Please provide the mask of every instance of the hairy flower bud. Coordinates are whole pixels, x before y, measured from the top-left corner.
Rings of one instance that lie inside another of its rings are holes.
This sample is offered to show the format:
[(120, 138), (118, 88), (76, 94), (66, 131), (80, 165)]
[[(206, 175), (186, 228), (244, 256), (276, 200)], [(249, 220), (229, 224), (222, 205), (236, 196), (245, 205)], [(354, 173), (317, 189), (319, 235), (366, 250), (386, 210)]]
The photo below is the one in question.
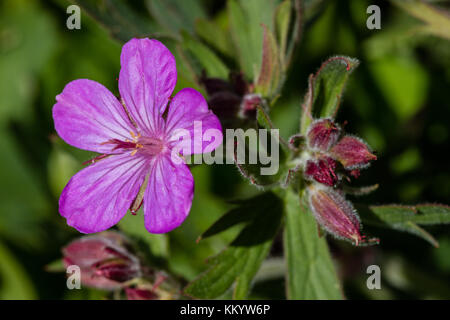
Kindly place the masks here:
[(317, 184), (313, 184), (308, 187), (308, 195), (309, 205), (318, 223), (328, 232), (338, 238), (350, 240), (352, 242), (356, 245), (360, 244), (363, 238), (360, 233), (360, 220), (352, 204), (348, 201), (339, 193), (330, 188), (324, 187)]
[(307, 160), (305, 170), (304, 172), (305, 178), (319, 182), (329, 186), (333, 186), (338, 182), (338, 177), (335, 172), (337, 164), (332, 158), (326, 157), (316, 161), (312, 160)]
[(63, 249), (63, 261), (66, 267), (70, 265), (76, 265), (80, 267), (81, 271), (81, 281), (84, 285), (101, 289), (112, 290), (121, 287), (122, 282), (141, 276), (140, 264), (138, 260), (133, 254), (129, 252), (126, 246), (127, 242), (126, 238), (117, 232), (105, 232), (98, 235), (82, 237), (72, 242)]
[(307, 133), (307, 140), (309, 148), (313, 149), (317, 149), (323, 151), (328, 151), (330, 147), (334, 145), (338, 139), (340, 134), (340, 128), (330, 119), (325, 118), (323, 119), (319, 119), (313, 122), (310, 126)]
[(362, 168), (368, 165), (371, 160), (375, 160), (378, 158), (373, 154), (372, 154), (368, 146), (360, 139), (356, 137), (352, 136), (346, 135), (335, 145), (334, 145), (330, 151), (331, 155), (343, 165), (345, 169), (349, 169), (349, 170)]

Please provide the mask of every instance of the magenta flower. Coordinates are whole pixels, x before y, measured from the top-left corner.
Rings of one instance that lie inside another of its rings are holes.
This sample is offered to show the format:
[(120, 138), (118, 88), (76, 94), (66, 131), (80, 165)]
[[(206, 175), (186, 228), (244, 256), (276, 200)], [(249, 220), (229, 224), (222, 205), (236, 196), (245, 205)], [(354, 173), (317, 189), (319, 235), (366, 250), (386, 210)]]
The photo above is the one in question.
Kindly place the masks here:
[[(55, 128), (60, 137), (69, 144), (78, 148), (101, 153), (89, 166), (73, 176), (62, 192), (59, 203), (60, 214), (67, 219), (69, 225), (84, 233), (92, 233), (105, 230), (118, 223), (130, 207), (137, 208), (136, 204), (144, 204), (145, 225), (148, 231), (154, 233), (168, 232), (180, 225), (189, 213), (193, 197), (194, 181), (188, 166), (183, 162), (173, 160), (172, 151), (179, 143), (179, 129), (183, 129), (194, 136), (194, 121), (200, 121), (202, 134), (209, 129), (221, 131), (220, 121), (208, 108), (206, 101), (200, 93), (190, 88), (182, 89), (171, 99), (177, 78), (175, 58), (166, 47), (157, 40), (143, 39), (132, 39), (123, 46), (121, 56), (121, 67), (119, 82), (120, 101), (107, 89), (97, 82), (84, 79), (76, 80), (67, 84), (62, 93), (56, 97), (57, 102), (53, 108)], [(209, 144), (193, 139), (187, 149), (184, 143), (183, 154), (203, 153)], [(222, 141), (213, 141), (216, 147)], [(142, 197), (139, 191), (145, 190)]]

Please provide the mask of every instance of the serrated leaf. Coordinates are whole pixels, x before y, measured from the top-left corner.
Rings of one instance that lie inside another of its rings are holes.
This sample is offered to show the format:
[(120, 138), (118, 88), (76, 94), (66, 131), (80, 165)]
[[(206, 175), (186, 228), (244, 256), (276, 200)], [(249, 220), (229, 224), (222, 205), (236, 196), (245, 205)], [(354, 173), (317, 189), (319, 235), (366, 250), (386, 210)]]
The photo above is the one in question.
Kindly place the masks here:
[(124, 2), (120, 0), (106, 0), (100, 1), (78, 0), (70, 0), (74, 3), (78, 5), (94, 19), (98, 21), (103, 26), (108, 30), (112, 37), (124, 43), (134, 37), (152, 37), (156, 38), (173, 36), (174, 35), (160, 33), (162, 30), (153, 22), (138, 15)]
[(314, 218), (307, 207), (293, 191), (288, 190), (285, 197), (286, 227), (284, 234), (284, 241), (285, 255), (288, 272), (286, 284), (287, 288), (287, 299), (343, 299), (340, 286), (328, 248), (325, 237), (319, 237), (317, 225)]
[(344, 56), (336, 56), (330, 58), (324, 62), (316, 73), (309, 78), (309, 85), (307, 93), (305, 97), (301, 125), (301, 131), (304, 135), (311, 120), (311, 114), (313, 118), (326, 117), (335, 117), (350, 73), (358, 66), (359, 62), (357, 59)]
[[(213, 51), (203, 44), (185, 32), (183, 32), (182, 35), (183, 39), (182, 46), (184, 50), (188, 52), (194, 61), (190, 64), (200, 66), (200, 68), (206, 71), (208, 77), (228, 79), (229, 71), (225, 64), (221, 61)], [(197, 74), (200, 74), (202, 70), (198, 70)]]
[(431, 204), (420, 204), (415, 206), (389, 205), (369, 206), (357, 205), (357, 209), (360, 214), (364, 224), (387, 228), (391, 228), (396, 230), (403, 231), (419, 236), (433, 245), (438, 246), (437, 242), (432, 235), (418, 225), (427, 225), (450, 224), (450, 207), (445, 205)]
[[(245, 299), (249, 292), (252, 280), (269, 251), (274, 237), (276, 234), (281, 222), (282, 210), (282, 204), (281, 199), (269, 192), (251, 199), (245, 200), (241, 205), (247, 212), (252, 211), (246, 218), (239, 221), (238, 214), (240, 211), (232, 210), (223, 217), (209, 229), (205, 234), (215, 234), (231, 226), (241, 222), (247, 222), (247, 224), (232, 243), (223, 251), (209, 260), (210, 268), (187, 286), (184, 291), (187, 295), (198, 298), (205, 299), (210, 299), (215, 298), (223, 294), (235, 283), (233, 298), (238, 299)], [(250, 221), (245, 221), (251, 217)]]

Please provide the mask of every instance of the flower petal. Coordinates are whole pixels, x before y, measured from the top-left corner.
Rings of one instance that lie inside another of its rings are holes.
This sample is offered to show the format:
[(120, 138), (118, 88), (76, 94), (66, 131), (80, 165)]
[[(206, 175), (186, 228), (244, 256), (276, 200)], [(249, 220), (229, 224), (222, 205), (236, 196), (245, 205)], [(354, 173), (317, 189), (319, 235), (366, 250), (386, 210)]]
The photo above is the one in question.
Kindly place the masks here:
[[(166, 124), (166, 135), (170, 136), (169, 140), (173, 143), (178, 143), (179, 135), (177, 135), (177, 130), (186, 130), (189, 134), (189, 139), (185, 139), (177, 146), (183, 145), (184, 149), (183, 155), (198, 153), (203, 153), (207, 147), (209, 150), (205, 152), (211, 152), (222, 143), (222, 128), (219, 120), (215, 114), (209, 109), (206, 101), (201, 93), (191, 88), (186, 88), (179, 91), (172, 100), (169, 107)], [(215, 138), (210, 142), (203, 140), (204, 133), (209, 130), (214, 133), (211, 135)]]
[(148, 168), (146, 159), (142, 157), (136, 156), (132, 157), (125, 154), (113, 155), (89, 166), (73, 176), (62, 192), (59, 202), (59, 210), (61, 215), (66, 218), (68, 224), (83, 233), (91, 233), (103, 231), (115, 225), (126, 213), (137, 194), (144, 180)]
[(194, 182), (193, 177), (188, 167), (185, 163), (175, 164), (171, 159), (169, 154), (156, 159), (152, 168), (147, 188), (145, 192), (144, 201), (145, 225), (148, 231), (152, 233), (165, 233), (170, 231), (179, 226), (185, 220), (189, 213), (192, 202), (194, 190)]
[(122, 98), (131, 116), (136, 123), (140, 130), (149, 135), (153, 135), (158, 133), (163, 124), (162, 114), (163, 114), (169, 98), (172, 93), (176, 83), (177, 75), (175, 58), (167, 48), (160, 42), (156, 40), (144, 39), (132, 39), (123, 46), (121, 56), (121, 69), (119, 77), (119, 90)]
[(56, 131), (61, 138), (69, 144), (81, 149), (102, 153), (111, 153), (111, 145), (104, 145), (103, 143), (111, 139), (116, 139), (123, 140), (130, 137), (130, 131), (134, 128), (128, 118), (122, 105), (110, 91), (102, 85), (94, 81), (85, 79), (80, 79), (71, 82), (65, 86), (63, 92), (56, 97), (57, 102), (53, 108), (53, 117)]

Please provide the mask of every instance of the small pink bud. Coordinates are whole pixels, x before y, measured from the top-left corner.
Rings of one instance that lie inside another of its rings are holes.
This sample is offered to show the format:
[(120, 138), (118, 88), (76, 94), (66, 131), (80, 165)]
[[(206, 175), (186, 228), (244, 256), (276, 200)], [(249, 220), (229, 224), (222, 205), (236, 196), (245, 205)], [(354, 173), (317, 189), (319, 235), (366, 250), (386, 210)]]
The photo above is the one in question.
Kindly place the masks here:
[(133, 254), (129, 252), (126, 246), (127, 242), (126, 238), (117, 232), (108, 231), (94, 236), (86, 236), (75, 240), (63, 249), (63, 261), (66, 267), (70, 265), (76, 265), (80, 267), (81, 273), (81, 281), (84, 285), (101, 289), (110, 290), (120, 288), (122, 282), (138, 277), (141, 273), (139, 261)]
[(156, 300), (159, 296), (154, 292), (152, 290), (136, 288), (126, 288), (125, 291), (128, 300)]
[(310, 180), (313, 179), (318, 182), (322, 183), (329, 186), (334, 186), (338, 180), (338, 178), (335, 172), (337, 163), (331, 158), (327, 157), (326, 158), (320, 159), (316, 161), (310, 160), (307, 161), (305, 171), (305, 177)]
[(347, 135), (340, 139), (336, 145), (334, 145), (330, 151), (331, 155), (336, 159), (343, 165), (345, 169), (353, 170), (362, 168), (368, 165), (371, 160), (376, 160), (377, 158), (370, 150), (366, 143), (356, 137)]
[(317, 149), (323, 151), (328, 151), (330, 147), (334, 145), (338, 139), (340, 134), (340, 129), (332, 120), (328, 119), (318, 119), (311, 124), (308, 130), (307, 135), (308, 144), (311, 149)]
[(336, 237), (349, 240), (356, 245), (360, 244), (363, 238), (360, 233), (360, 222), (357, 213), (350, 202), (345, 199), (342, 195), (330, 188), (315, 184), (308, 186), (309, 205), (318, 223), (327, 231)]

